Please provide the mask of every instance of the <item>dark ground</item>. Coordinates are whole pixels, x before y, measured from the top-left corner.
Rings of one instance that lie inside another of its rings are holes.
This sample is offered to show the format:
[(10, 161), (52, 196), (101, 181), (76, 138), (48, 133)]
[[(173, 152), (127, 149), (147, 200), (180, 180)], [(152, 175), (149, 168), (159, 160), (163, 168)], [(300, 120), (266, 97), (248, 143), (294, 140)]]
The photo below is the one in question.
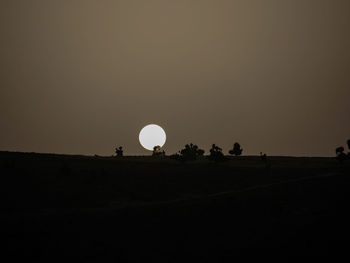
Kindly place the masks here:
[(118, 158), (0, 152), (1, 189), (1, 201), (0, 232), (3, 243), (0, 256), (50, 262), (60, 258), (69, 258), (79, 262), (96, 261), (132, 262), (149, 260), (163, 262), (180, 262), (189, 261), (208, 262), (231, 261), (240, 255), (244, 256), (269, 254), (273, 255), (281, 253), (285, 256), (300, 255), (331, 255), (346, 254), (350, 244), (349, 202), (350, 198), (350, 161), (341, 165), (333, 158), (308, 158), (270, 157), (271, 168), (267, 170), (259, 157), (235, 157), (224, 163), (215, 163), (205, 160), (189, 163), (183, 163), (165, 158), (159, 159), (148, 157), (130, 157)]

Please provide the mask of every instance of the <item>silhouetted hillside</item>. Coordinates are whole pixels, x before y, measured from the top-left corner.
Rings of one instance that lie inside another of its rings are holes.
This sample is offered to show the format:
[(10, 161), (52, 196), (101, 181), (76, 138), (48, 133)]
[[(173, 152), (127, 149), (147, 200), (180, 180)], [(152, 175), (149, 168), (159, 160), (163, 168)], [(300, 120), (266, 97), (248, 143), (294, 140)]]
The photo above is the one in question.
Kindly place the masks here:
[(73, 256), (82, 261), (112, 258), (125, 262), (143, 261), (147, 258), (164, 262), (183, 262), (183, 257), (197, 259), (203, 262), (214, 262), (223, 259), (234, 259), (237, 255), (246, 253), (246, 249), (265, 249), (265, 252), (284, 251), (290, 254), (323, 254), (339, 252), (349, 243), (349, 218), (347, 211), (350, 182), (350, 165), (347, 161), (341, 164), (334, 158), (269, 157), (269, 170), (260, 156), (241, 156), (227, 157), (227, 162), (214, 162), (204, 159), (191, 162), (182, 162), (168, 158), (138, 157), (99, 157), (25, 153), (0, 152), (1, 188), (1, 235), (6, 240), (5, 255), (14, 255), (23, 259), (39, 259), (46, 261), (54, 255)]

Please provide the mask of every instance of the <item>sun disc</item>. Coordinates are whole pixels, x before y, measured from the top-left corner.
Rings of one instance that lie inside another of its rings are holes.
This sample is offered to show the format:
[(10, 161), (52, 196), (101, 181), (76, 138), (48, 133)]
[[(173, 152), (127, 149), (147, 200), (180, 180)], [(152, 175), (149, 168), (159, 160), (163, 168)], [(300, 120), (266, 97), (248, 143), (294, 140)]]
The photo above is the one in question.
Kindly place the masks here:
[(150, 124), (142, 128), (139, 134), (139, 142), (145, 149), (153, 151), (154, 146), (158, 146), (162, 147), (165, 144), (166, 140), (166, 134), (162, 127), (158, 125), (154, 124)]

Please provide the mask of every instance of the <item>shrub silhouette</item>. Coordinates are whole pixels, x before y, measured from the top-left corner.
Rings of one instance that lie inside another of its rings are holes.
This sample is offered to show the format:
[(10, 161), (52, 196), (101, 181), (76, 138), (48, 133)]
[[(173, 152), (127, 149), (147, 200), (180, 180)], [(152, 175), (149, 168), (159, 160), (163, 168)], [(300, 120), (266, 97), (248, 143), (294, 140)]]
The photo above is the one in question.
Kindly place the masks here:
[(341, 163), (347, 159), (348, 157), (344, 152), (345, 148), (344, 150), (344, 147), (340, 146), (342, 147), (337, 147), (335, 153), (336, 151), (336, 159)]
[(271, 165), (269, 161), (268, 160), (266, 153), (262, 154), (264, 153), (260, 152), (260, 157), (264, 164), (265, 164), (265, 168), (269, 171), (271, 167)]
[(340, 146), (342, 147), (337, 147), (336, 150), (336, 155), (338, 155), (344, 152), (345, 148), (344, 150), (344, 147)]
[(262, 154), (262, 152), (260, 152), (260, 156), (261, 160), (265, 163), (267, 162), (267, 157), (266, 153)]
[(165, 156), (165, 151), (163, 151), (165, 150), (161, 151), (161, 147), (159, 146), (154, 146), (152, 156)]
[(229, 151), (229, 154), (233, 155), (238, 156), (242, 154), (243, 150), (238, 142), (236, 142), (235, 144), (234, 142), (233, 149)]
[(121, 157), (123, 156), (123, 147), (122, 146), (115, 148), (115, 150), (116, 156)]
[(180, 160), (181, 159), (181, 155), (179, 153), (175, 153), (175, 154), (170, 155), (170, 159), (176, 160)]
[[(204, 155), (204, 150), (200, 149), (199, 148), (197, 145), (190, 143), (191, 144), (186, 144), (184, 149), (180, 150), (180, 159), (186, 161), (191, 161), (195, 160), (199, 157)], [(173, 156), (175, 160), (176, 155), (173, 155)]]
[(213, 143), (211, 150), (210, 148), (210, 152), (209, 159), (215, 161), (221, 161), (225, 160), (225, 158), (222, 152), (222, 149), (216, 145), (214, 144)]

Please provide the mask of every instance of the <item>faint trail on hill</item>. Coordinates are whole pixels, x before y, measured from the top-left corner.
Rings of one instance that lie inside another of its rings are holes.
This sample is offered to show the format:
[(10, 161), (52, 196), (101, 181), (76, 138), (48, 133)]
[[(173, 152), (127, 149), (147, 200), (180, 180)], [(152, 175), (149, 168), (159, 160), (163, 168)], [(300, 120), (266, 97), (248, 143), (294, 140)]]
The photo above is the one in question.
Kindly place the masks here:
[(248, 187), (238, 190), (225, 191), (206, 195), (201, 195), (195, 196), (188, 198), (180, 198), (166, 201), (144, 202), (135, 202), (127, 203), (118, 207), (114, 207), (114, 209), (121, 209), (127, 207), (149, 207), (161, 205), (169, 205), (176, 204), (182, 202), (199, 200), (208, 198), (219, 197), (227, 195), (241, 193), (267, 188), (284, 184), (299, 182), (314, 179), (325, 178), (340, 175), (342, 175), (338, 173), (330, 173), (326, 174), (312, 176), (309, 176), (295, 179), (291, 179), (278, 182), (259, 185)]
[(207, 197), (213, 197), (226, 195), (236, 193), (246, 192), (259, 189), (267, 188), (278, 185), (292, 183), (297, 182), (304, 181), (317, 178), (324, 178), (334, 176), (340, 174), (334, 173), (328, 173), (330, 174), (326, 174), (314, 176), (309, 176), (296, 179), (291, 179), (278, 182), (260, 185), (249, 187), (238, 190), (226, 191), (207, 195)]
[(329, 173), (325, 174), (286, 180), (278, 182), (271, 183), (253, 186), (237, 190), (226, 191), (205, 195), (200, 195), (196, 196), (190, 195), (190, 197), (173, 199), (173, 200), (160, 201), (146, 202), (131, 202), (125, 201), (115, 202), (111, 202), (109, 206), (101, 207), (79, 210), (62, 211), (55, 209), (43, 211), (33, 212), (21, 213), (1, 214), (0, 219), (12, 219), (20, 217), (21, 218), (36, 218), (44, 216), (71, 216), (84, 213), (109, 212), (117, 211), (128, 208), (143, 208), (161, 206), (167, 206), (182, 203), (201, 200), (227, 196), (233, 194), (237, 194), (267, 188), (284, 184), (292, 183), (310, 180), (315, 179), (331, 177), (343, 174), (339, 173)]

